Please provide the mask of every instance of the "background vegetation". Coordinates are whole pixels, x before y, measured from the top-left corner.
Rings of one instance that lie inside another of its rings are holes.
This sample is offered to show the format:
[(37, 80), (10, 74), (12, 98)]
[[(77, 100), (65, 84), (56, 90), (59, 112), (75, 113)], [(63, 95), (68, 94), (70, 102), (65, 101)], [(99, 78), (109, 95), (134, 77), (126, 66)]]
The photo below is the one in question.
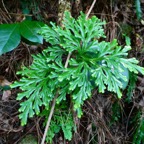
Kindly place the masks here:
[[(0, 6), (0, 35), (1, 39), (0, 54), (4, 54), (0, 56), (0, 93), (1, 97), (0, 102), (0, 143), (5, 144), (27, 143), (33, 139), (33, 143), (40, 143), (44, 132), (44, 119), (36, 116), (30, 119), (25, 127), (20, 126), (20, 121), (18, 117), (19, 112), (18, 111), (20, 102), (16, 101), (16, 97), (20, 90), (16, 89), (11, 90), (9, 86), (13, 81), (20, 79), (20, 76), (16, 75), (16, 72), (20, 70), (24, 66), (31, 66), (33, 59), (31, 55), (33, 55), (40, 53), (51, 44), (46, 42), (42, 43), (42, 37), (37, 37), (37, 32), (34, 35), (36, 39), (31, 39), (31, 34), (33, 38), (33, 32), (26, 35), (24, 32), (36, 27), (36, 32), (37, 28), (36, 25), (37, 21), (41, 22), (40, 26), (45, 23), (48, 24), (52, 21), (62, 26), (61, 22), (63, 18), (64, 12), (66, 10), (70, 11), (73, 17), (77, 18), (82, 10), (85, 13), (87, 13), (93, 1), (83, 0), (77, 0), (67, 1), (61, 0), (57, 1), (49, 0), (34, 0), (30, 1), (24, 0), (11, 0), (4, 1), (2, 0)], [(137, 144), (144, 143), (144, 101), (143, 92), (144, 82), (143, 77), (140, 73), (136, 76), (133, 72), (130, 76), (130, 80), (127, 88), (123, 91), (122, 98), (118, 100), (115, 94), (106, 91), (104, 94), (99, 93), (96, 88), (93, 92), (92, 98), (85, 102), (83, 106), (83, 116), (79, 120), (74, 115), (74, 122), (77, 127), (77, 131), (74, 131), (72, 140), (68, 141), (64, 136), (62, 131), (58, 132), (53, 139), (53, 143), (79, 143), (83, 144), (93, 143), (91, 144), (100, 143), (114, 143), (118, 144), (125, 143), (133, 143)], [(119, 44), (123, 46), (127, 45), (131, 45), (132, 49), (129, 53), (128, 58), (135, 57), (140, 61), (139, 65), (144, 66), (143, 59), (143, 51), (144, 47), (143, 42), (143, 27), (144, 23), (143, 20), (144, 2), (137, 0), (126, 0), (122, 1), (118, 0), (117, 1), (113, 0), (108, 1), (104, 0), (97, 0), (95, 5), (89, 17), (96, 16), (107, 23), (105, 24), (104, 29), (106, 36), (106, 41), (110, 42), (114, 39), (117, 39)], [(13, 41), (17, 43), (12, 46), (8, 51), (2, 41), (9, 40), (9, 36), (3, 38), (4, 33), (1, 32), (5, 29), (10, 33), (14, 26), (15, 26), (17, 27)], [(29, 21), (28, 25), (31, 26), (24, 30), (25, 25), (24, 20)], [(55, 115), (60, 114), (62, 115), (64, 111), (56, 111)], [(1, 26), (4, 24), (13, 25), (8, 28), (8, 27)], [(54, 128), (56, 123), (51, 123)], [(73, 121), (71, 121), (69, 125), (72, 125)], [(41, 115), (45, 115), (44, 111)], [(67, 119), (63, 116), (63, 120)], [(55, 133), (59, 130), (55, 129)], [(12, 23), (17, 23), (16, 25)]]

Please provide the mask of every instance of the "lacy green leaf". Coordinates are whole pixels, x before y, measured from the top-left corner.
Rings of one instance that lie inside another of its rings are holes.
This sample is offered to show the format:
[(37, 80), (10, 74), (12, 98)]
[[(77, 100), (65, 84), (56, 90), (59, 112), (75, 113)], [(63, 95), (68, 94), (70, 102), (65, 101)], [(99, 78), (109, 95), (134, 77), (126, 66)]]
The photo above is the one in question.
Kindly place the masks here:
[[(17, 72), (23, 77), (19, 81), (15, 82), (12, 86), (14, 88), (19, 87), (23, 91), (17, 95), (17, 99), (22, 101), (19, 109), (20, 113), (20, 118), (22, 122), (22, 125), (26, 125), (28, 117), (33, 117), (36, 113), (36, 115), (40, 115), (42, 107), (43, 108), (48, 111), (49, 115), (50, 104), (54, 97), (57, 92), (58, 96), (56, 100), (57, 104), (54, 115), (55, 115), (54, 120), (56, 120), (54, 125), (63, 129), (64, 135), (66, 139), (70, 140), (72, 135), (71, 132), (67, 133), (66, 134), (67, 130), (72, 131), (72, 126), (71, 128), (68, 122), (72, 120), (67, 121), (67, 122), (63, 120), (63, 125), (59, 120), (61, 117), (66, 118), (66, 114), (62, 112), (72, 107), (76, 111), (79, 118), (82, 116), (82, 107), (85, 101), (92, 96), (92, 91), (97, 88), (100, 93), (104, 93), (106, 90), (116, 94), (118, 98), (122, 98), (122, 90), (126, 88), (128, 84), (129, 80), (128, 72), (131, 72), (136, 74), (140, 73), (144, 74), (144, 68), (138, 66), (138, 61), (134, 58), (128, 58), (128, 53), (131, 48), (130, 46), (123, 47), (119, 45), (116, 39), (115, 39), (110, 42), (105, 41), (105, 37), (103, 26), (106, 23), (102, 21), (95, 16), (90, 17), (92, 18), (87, 19), (85, 14), (81, 12), (80, 16), (76, 20), (71, 16), (69, 12), (65, 12), (65, 17), (63, 23), (63, 27), (58, 26), (52, 22), (48, 25), (43, 26), (39, 33), (40, 33), (49, 44), (49, 46), (40, 54), (33, 56), (33, 63), (28, 67), (23, 67), (21, 71)], [(65, 68), (65, 64), (67, 60), (67, 54), (71, 54), (70, 58), (68, 62), (68, 67)], [(52, 138), (56, 132), (53, 130), (50, 134)], [(58, 111), (62, 113), (62, 117), (56, 112)], [(66, 102), (66, 105), (62, 104)]]

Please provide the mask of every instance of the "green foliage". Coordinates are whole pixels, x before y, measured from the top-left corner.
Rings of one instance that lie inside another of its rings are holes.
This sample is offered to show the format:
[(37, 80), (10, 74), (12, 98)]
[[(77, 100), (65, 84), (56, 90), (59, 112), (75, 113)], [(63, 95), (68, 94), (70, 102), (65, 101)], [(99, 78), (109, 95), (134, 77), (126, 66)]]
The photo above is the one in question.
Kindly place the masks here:
[(110, 125), (111, 125), (119, 120), (121, 116), (121, 108), (118, 100), (116, 103), (115, 101), (113, 105), (112, 106), (112, 116)]
[(136, 74), (132, 73), (130, 73), (130, 79), (129, 77), (130, 81), (127, 89), (127, 96), (126, 100), (127, 102), (131, 102), (133, 95), (133, 90), (135, 89), (136, 85), (137, 78)]
[(135, 121), (133, 121), (134, 125), (136, 123), (135, 127), (136, 126), (135, 132), (133, 138), (133, 144), (139, 144), (144, 143), (144, 119), (142, 114), (139, 110), (139, 113), (138, 111), (135, 117)]
[(3, 24), (1, 25), (0, 26), (0, 44), (1, 42), (0, 49), (0, 55), (7, 52), (12, 50), (16, 47), (17, 47), (20, 42), (19, 26), (18, 24)]
[(140, 0), (135, 0), (135, 4), (136, 10), (137, 19), (140, 20), (142, 17), (142, 12), (141, 7)]
[[(22, 13), (24, 14), (28, 14), (26, 15), (31, 14), (39, 21), (42, 21), (43, 19), (40, 12), (40, 8), (39, 8), (41, 4), (41, 2), (36, 0), (30, 0), (32, 1), (24, 0), (20, 0), (20, 2), (22, 9)], [(26, 20), (31, 20), (32, 19), (31, 16), (26, 16)]]
[[(28, 117), (33, 117), (35, 113), (37, 115), (41, 112), (40, 107), (43, 106), (49, 111), (49, 104), (53, 99), (58, 90), (59, 95), (56, 100), (58, 105), (70, 99), (74, 110), (77, 112), (78, 117), (81, 117), (82, 113), (82, 106), (85, 100), (91, 97), (92, 91), (94, 88), (98, 88), (99, 92), (104, 93), (106, 89), (117, 94), (118, 98), (121, 98), (122, 94), (121, 90), (123, 87), (123, 81), (128, 82), (128, 77), (124, 73), (125, 69), (131, 72), (136, 73), (140, 72), (144, 75), (144, 68), (137, 65), (138, 61), (134, 58), (126, 58), (131, 47), (126, 45), (123, 49), (120, 45), (119, 47), (116, 38), (111, 42), (102, 41), (98, 40), (105, 37), (103, 28), (102, 27), (106, 22), (101, 22), (98, 18), (94, 16), (87, 20), (85, 14), (81, 13), (77, 20), (76, 20), (70, 16), (70, 13), (66, 12), (65, 14), (65, 18), (63, 22), (64, 28), (57, 26), (52, 22), (50, 27), (46, 25), (41, 29), (40, 33), (51, 46), (46, 49), (40, 54), (33, 56), (34, 60), (32, 64), (29, 68), (25, 67), (17, 74), (23, 75), (19, 82), (15, 82), (12, 86), (13, 88), (17, 87), (21, 88), (22, 92), (18, 94), (17, 100), (25, 99), (20, 105), (20, 118), (23, 126), (27, 123)], [(71, 133), (66, 132), (71, 128), (67, 121), (66, 126), (60, 124), (66, 138), (70, 140), (71, 138)], [(71, 52), (71, 56), (69, 60), (69, 64), (66, 69), (65, 66), (66, 56)], [(58, 131), (57, 127), (54, 133)], [(65, 117), (63, 113), (61, 117)], [(52, 123), (54, 125), (58, 123)]]
[[(22, 9), (22, 13), (25, 14), (30, 14), (30, 8), (29, 10), (30, 2), (31, 1), (24, 0), (20, 0), (20, 2)], [(29, 16), (26, 16), (26, 20), (31, 20), (33, 19)]]
[(0, 86), (0, 91), (4, 91), (12, 89), (9, 87), (11, 86), (6, 85), (4, 86)]
[[(55, 110), (55, 112), (53, 116), (51, 121), (49, 130), (47, 134), (47, 139), (46, 137), (47, 142), (52, 143), (52, 139), (54, 138), (55, 134), (56, 134), (62, 130), (64, 135), (64, 138), (67, 140), (71, 140), (72, 138), (72, 132), (74, 129), (75, 128), (73, 120), (72, 114), (70, 110), (67, 109), (69, 109), (68, 104), (67, 102), (64, 102), (60, 105), (56, 105)], [(50, 111), (48, 110), (43, 110), (43, 111), (40, 115), (40, 116), (44, 116), (46, 120), (48, 119), (48, 115)], [(47, 121), (46, 122), (45, 120), (44, 126), (45, 126)]]
[(28, 20), (21, 22), (20, 25), (20, 32), (21, 36), (30, 41), (31, 42), (37, 43), (41, 43), (42, 45), (43, 41), (43, 37), (42, 36), (38, 34), (39, 29), (40, 31), (41, 26), (43, 26), (43, 23), (42, 22), (34, 21), (26, 21)]
[(0, 44), (1, 42), (0, 49), (0, 55), (2, 55), (2, 54), (10, 51), (17, 47), (20, 42), (21, 37), (23, 37), (29, 41), (35, 43), (43, 43), (43, 37), (37, 33), (40, 29), (42, 25), (43, 27), (43, 23), (36, 21), (26, 21), (28, 20), (24, 21), (20, 23), (8, 24), (4, 24), (0, 25)]
[(22, 139), (19, 143), (20, 144), (38, 144), (37, 141), (36, 137), (32, 136), (34, 135), (29, 134), (27, 135), (23, 138)]
[(132, 27), (130, 25), (123, 23), (121, 24), (122, 36), (124, 37), (126, 45), (129, 46), (131, 45), (131, 37), (130, 39), (132, 32)]
[(127, 86), (129, 81), (129, 73), (128, 69), (121, 65), (121, 67), (123, 70), (124, 71), (120, 73), (127, 78), (127, 81), (124, 80), (120, 78), (119, 80), (120, 80), (122, 84), (122, 88), (120, 89), (124, 90)]

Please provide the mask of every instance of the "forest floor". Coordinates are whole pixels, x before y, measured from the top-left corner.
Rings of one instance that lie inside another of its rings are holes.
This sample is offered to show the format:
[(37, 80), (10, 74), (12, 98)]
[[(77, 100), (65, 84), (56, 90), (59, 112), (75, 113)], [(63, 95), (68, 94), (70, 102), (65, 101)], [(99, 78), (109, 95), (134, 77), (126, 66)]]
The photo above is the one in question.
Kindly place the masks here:
[[(142, 113), (143, 115), (144, 103), (144, 77), (139, 74), (135, 83), (135, 76), (132, 76), (130, 80), (129, 87), (123, 92), (123, 96), (121, 100), (117, 100), (111, 93), (107, 92), (103, 94), (99, 94), (95, 91), (92, 98), (84, 104), (83, 109), (84, 113), (83, 117), (79, 121), (79, 125), (78, 134), (74, 134), (72, 141), (64, 141), (61, 133), (54, 138), (54, 144), (56, 143), (60, 144), (65, 143), (69, 144), (73, 143), (78, 144), (97, 144), (95, 143), (104, 144), (128, 144), (132, 143), (134, 134), (137, 127), (134, 123), (137, 114)], [(143, 41), (144, 37), (144, 21), (140, 21), (137, 17), (135, 5), (132, 0), (117, 1), (97, 0), (97, 1), (90, 15), (95, 15), (102, 20), (106, 20), (106, 24), (104, 27), (106, 35), (106, 41), (110, 41), (117, 38), (120, 45), (124, 46), (126, 37), (130, 40), (132, 49), (129, 54), (129, 57), (136, 57), (140, 61), (139, 65), (144, 67), (144, 45)], [(32, 136), (40, 142), (45, 128), (42, 125), (43, 119), (38, 117), (31, 118), (25, 127), (20, 126), (20, 121), (18, 117), (19, 112), (18, 111), (20, 102), (15, 99), (19, 90), (11, 90), (4, 96), (3, 92), (0, 92), (0, 144), (22, 144), (22, 139), (29, 134), (29, 140)], [(32, 20), (42, 21), (47, 24), (51, 21), (58, 22), (58, 16), (59, 6), (58, 1), (50, 0), (34, 0), (30, 1), (22, 0), (10, 0), (4, 1), (2, 0), (0, 6), (0, 24), (20, 22), (26, 19), (22, 12), (27, 11), (27, 15), (31, 16)], [(4, 83), (9, 84), (20, 78), (16, 73), (20, 68), (23, 65), (29, 66), (32, 62), (32, 54), (40, 53), (47, 45), (47, 43), (42, 44), (37, 46), (29, 45), (21, 41), (17, 48), (12, 51), (0, 56), (0, 84)], [(91, 5), (92, 0), (86, 0), (76, 1), (72, 0), (71, 3), (72, 14), (76, 19), (79, 15), (79, 12), (82, 11), (86, 14)], [(144, 13), (144, 1), (141, 1), (141, 9)], [(142, 19), (144, 15), (142, 14)], [(142, 120), (143, 116), (141, 116)]]

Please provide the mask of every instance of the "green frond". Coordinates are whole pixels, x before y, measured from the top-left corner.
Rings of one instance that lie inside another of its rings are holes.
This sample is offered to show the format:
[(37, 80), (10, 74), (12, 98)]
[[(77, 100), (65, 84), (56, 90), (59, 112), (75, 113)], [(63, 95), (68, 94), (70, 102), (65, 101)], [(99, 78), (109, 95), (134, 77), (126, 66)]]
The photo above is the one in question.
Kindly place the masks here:
[[(129, 71), (136, 74), (140, 73), (144, 74), (144, 68), (138, 66), (138, 61), (134, 58), (127, 58), (128, 52), (132, 47), (128, 46), (123, 47), (119, 46), (117, 41), (115, 38), (112, 42), (100, 41), (100, 38), (105, 38), (103, 26), (106, 22), (101, 22), (101, 20), (94, 16), (89, 19), (86, 19), (86, 15), (82, 12), (78, 19), (74, 19), (69, 12), (65, 12), (65, 18), (63, 22), (64, 27), (57, 26), (51, 22), (50, 26), (45, 25), (41, 30), (40, 33), (44, 38), (44, 39), (51, 45), (47, 48), (40, 54), (33, 56), (33, 63), (28, 67), (23, 67), (21, 71), (17, 72), (23, 77), (18, 81), (11, 85), (12, 88), (19, 87), (23, 91), (17, 95), (17, 100), (23, 100), (20, 105), (20, 114), (19, 116), (23, 125), (26, 125), (28, 117), (32, 117), (41, 113), (41, 107), (43, 106), (45, 110), (49, 111), (49, 105), (58, 90), (58, 96), (56, 100), (59, 109), (62, 103), (68, 102), (67, 97), (68, 96), (73, 105), (73, 109), (77, 112), (78, 117), (82, 117), (82, 106), (85, 100), (92, 96), (91, 95), (93, 89), (97, 88), (99, 92), (103, 93), (107, 90), (117, 94), (118, 98), (122, 98), (122, 90), (125, 89), (128, 84), (129, 80)], [(55, 133), (57, 133), (61, 128), (63, 132), (66, 139), (70, 140), (72, 137), (72, 129), (74, 124), (72, 122), (72, 116), (70, 116), (70, 120), (66, 121), (64, 119), (67, 114), (62, 113), (62, 117), (58, 114), (55, 113), (54, 121), (51, 124), (50, 131), (48, 135), (50, 139), (49, 138), (50, 143)], [(67, 69), (65, 66), (66, 57), (70, 52), (71, 54)], [(62, 118), (63, 123), (59, 121), (59, 118)], [(58, 109), (55, 109), (56, 112)]]

